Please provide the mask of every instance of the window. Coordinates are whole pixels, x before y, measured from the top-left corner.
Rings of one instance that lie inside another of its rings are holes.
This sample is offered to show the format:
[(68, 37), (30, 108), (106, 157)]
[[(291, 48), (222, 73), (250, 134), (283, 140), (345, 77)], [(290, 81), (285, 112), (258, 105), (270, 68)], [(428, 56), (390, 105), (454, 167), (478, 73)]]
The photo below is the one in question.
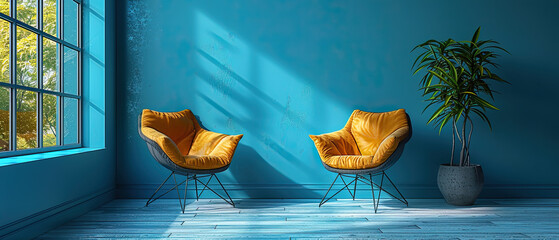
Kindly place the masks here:
[(71, 148), (81, 146), (81, 52), (81, 0), (0, 0), (0, 157)]

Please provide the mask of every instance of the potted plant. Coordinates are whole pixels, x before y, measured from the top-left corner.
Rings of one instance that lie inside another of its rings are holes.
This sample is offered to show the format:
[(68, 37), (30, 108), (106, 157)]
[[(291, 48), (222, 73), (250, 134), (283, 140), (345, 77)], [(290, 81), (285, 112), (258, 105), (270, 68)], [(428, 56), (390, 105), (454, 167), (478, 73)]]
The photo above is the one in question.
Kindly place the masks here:
[[(473, 205), (483, 186), (484, 179), (481, 165), (471, 163), (470, 154), (470, 146), (474, 123), (473, 118), (477, 117), (489, 125), (491, 130), (491, 122), (485, 113), (487, 109), (499, 110), (486, 99), (493, 98), (494, 91), (490, 88), (490, 81), (508, 83), (492, 71), (499, 66), (493, 61), (499, 56), (496, 51), (508, 52), (499, 46), (498, 42), (491, 40), (479, 40), (480, 27), (474, 34), (471, 41), (457, 41), (450, 39), (445, 41), (429, 40), (415, 47), (412, 51), (421, 51), (412, 67), (414, 71), (413, 75), (424, 72), (420, 82), (420, 89), (429, 104), (424, 108), (437, 107), (427, 123), (433, 123), (440, 133), (445, 126), (450, 125), (452, 129), (452, 146), (450, 164), (441, 164), (438, 173), (438, 185), (441, 192), (447, 202), (454, 205)], [(460, 151), (455, 151), (455, 147), (458, 142)], [(458, 154), (457, 162), (453, 161)]]

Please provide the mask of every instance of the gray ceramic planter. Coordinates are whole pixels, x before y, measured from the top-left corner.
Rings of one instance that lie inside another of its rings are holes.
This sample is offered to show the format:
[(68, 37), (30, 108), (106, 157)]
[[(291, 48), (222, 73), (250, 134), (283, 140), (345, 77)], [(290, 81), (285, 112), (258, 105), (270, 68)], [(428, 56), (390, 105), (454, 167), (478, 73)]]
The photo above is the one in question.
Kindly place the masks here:
[(450, 166), (447, 164), (441, 164), (438, 173), (438, 186), (447, 203), (454, 205), (461, 206), (473, 205), (475, 202), (483, 187), (484, 181), (484, 177), (482, 169), (480, 165), (474, 165), (465, 167), (455, 166)]

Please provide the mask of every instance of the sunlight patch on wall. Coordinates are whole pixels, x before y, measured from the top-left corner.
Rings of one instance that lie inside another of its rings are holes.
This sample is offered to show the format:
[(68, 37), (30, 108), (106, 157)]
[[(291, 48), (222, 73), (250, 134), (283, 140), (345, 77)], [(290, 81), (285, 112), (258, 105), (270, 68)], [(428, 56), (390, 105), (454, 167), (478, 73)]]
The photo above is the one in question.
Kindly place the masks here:
[[(283, 67), (265, 54), (253, 48), (235, 33), (229, 31), (198, 10), (195, 14), (195, 42), (197, 54), (196, 58), (197, 70), (195, 86), (198, 101), (193, 102), (195, 107), (205, 117), (201, 120), (206, 128), (231, 134), (245, 133), (242, 143), (252, 148), (275, 169), (291, 169), (289, 173), (284, 173), (287, 177), (296, 176), (294, 182), (299, 182), (308, 174), (305, 166), (316, 168), (321, 163), (312, 161), (316, 153), (308, 134), (314, 134), (337, 130), (321, 128), (329, 125), (329, 116), (349, 115), (351, 110), (314, 89), (311, 84)], [(338, 126), (343, 127), (344, 122)]]
[(83, 28), (83, 36), (82, 43), (84, 47), (83, 58), (83, 78), (82, 82), (83, 86), (83, 103), (82, 107), (83, 111), (83, 142), (85, 147), (105, 147), (105, 77), (105, 6), (104, 1), (84, 1), (83, 10), (84, 23)]

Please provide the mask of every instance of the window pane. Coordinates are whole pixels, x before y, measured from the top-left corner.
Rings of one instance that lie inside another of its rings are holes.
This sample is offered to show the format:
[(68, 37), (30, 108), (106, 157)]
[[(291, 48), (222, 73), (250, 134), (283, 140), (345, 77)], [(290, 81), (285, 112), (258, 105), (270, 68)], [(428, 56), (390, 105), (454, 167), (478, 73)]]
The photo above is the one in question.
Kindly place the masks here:
[(36, 148), (37, 146), (37, 94), (36, 92), (21, 90), (17, 90), (16, 101), (16, 122), (17, 144), (17, 150), (23, 149)]
[(59, 90), (58, 73), (58, 49), (60, 46), (55, 42), (45, 38), (43, 38), (43, 88), (48, 90), (57, 91)]
[(0, 75), (0, 82), (10, 82), (10, 68), (9, 64), (10, 56), (9, 52), (10, 46), (9, 42), (10, 36), (10, 25), (7, 21), (0, 19)]
[(66, 47), (64, 49), (64, 69), (63, 67), (64, 75), (64, 80), (63, 78), (64, 86), (64, 93), (77, 94), (78, 92), (78, 54), (76, 50)]
[(57, 35), (57, 31), (58, 23), (57, 25), (58, 9), (58, 1), (56, 0), (43, 0), (43, 31), (49, 34), (55, 36), (59, 36)]
[(64, 127), (64, 137), (63, 141), (65, 145), (74, 143), (78, 143), (78, 100), (73, 98), (64, 98), (64, 123), (63, 121)]
[(17, 19), (32, 26), (37, 27), (37, 14), (38, 4), (37, 0), (17, 0)]
[(31, 32), (20, 27), (17, 27), (17, 60), (16, 83), (20, 85), (32, 87), (37, 87), (37, 35)]
[(73, 44), (77, 45), (78, 33), (78, 4), (72, 0), (64, 0), (64, 17), (63, 15), (64, 21), (64, 40)]
[(43, 147), (53, 146), (57, 145), (57, 124), (58, 120), (57, 119), (57, 115), (58, 97), (48, 94), (43, 94)]
[(10, 0), (0, 0), (0, 12), (9, 16), (10, 14)]
[(0, 87), (0, 152), (9, 150), (9, 144), (10, 140), (9, 133), (9, 90), (8, 88)]

